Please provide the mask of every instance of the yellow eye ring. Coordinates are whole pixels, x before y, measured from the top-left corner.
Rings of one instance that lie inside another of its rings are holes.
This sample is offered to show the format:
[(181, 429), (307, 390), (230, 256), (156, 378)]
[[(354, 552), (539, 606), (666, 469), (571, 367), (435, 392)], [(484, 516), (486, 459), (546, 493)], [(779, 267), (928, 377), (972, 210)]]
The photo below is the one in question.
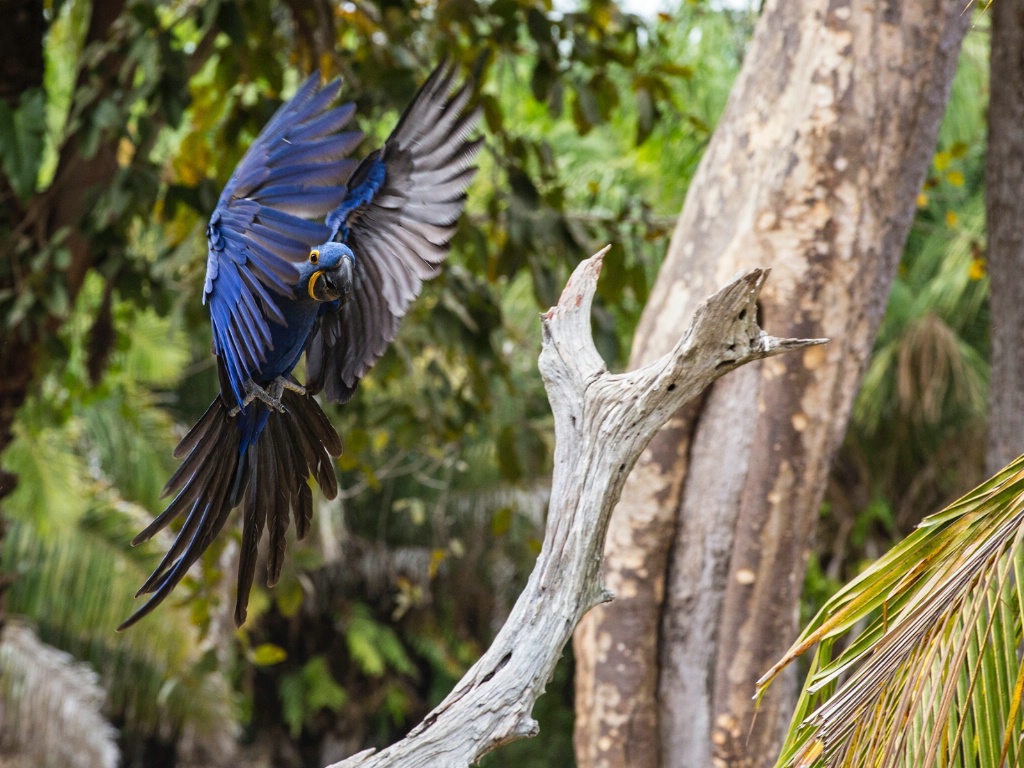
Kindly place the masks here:
[[(319, 279), (323, 276), (323, 272), (319, 270), (313, 273), (308, 283), (308, 293), (311, 299), (317, 300), (315, 293), (315, 285), (318, 279)], [(311, 260), (313, 258), (311, 253)]]
[(320, 254), (319, 250), (311, 250), (309, 257), (309, 262), (313, 264), (317, 264), (319, 259)]

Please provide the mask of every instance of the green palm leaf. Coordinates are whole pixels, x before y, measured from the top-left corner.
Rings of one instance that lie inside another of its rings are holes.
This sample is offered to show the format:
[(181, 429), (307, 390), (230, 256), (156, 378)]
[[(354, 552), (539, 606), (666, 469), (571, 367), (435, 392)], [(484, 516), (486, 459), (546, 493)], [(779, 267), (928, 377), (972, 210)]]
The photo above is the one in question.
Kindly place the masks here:
[(89, 385), (81, 351), (88, 328), (88, 307), (101, 301), (104, 283), (91, 274), (67, 330), (72, 355), (65, 369), (48, 373), (19, 414), (13, 445), (4, 454), (5, 466), (20, 477), (19, 487), (3, 504), (10, 527), (0, 549), (0, 570), (15, 577), (5, 596), (7, 611), (32, 625), (43, 642), (89, 664), (105, 692), (103, 712), (121, 727), (123, 747), (154, 739), (177, 741), (179, 759), (191, 752), (222, 756), (233, 749), (239, 715), (237, 700), (209, 637), (204, 638), (188, 608), (170, 601), (162, 619), (146, 622), (124, 634), (113, 630), (138, 605), (133, 593), (158, 561), (164, 543), (132, 548), (126, 545), (161, 506), (161, 486), (173, 467), (171, 452), (176, 439), (174, 419), (161, 406), (160, 386), (172, 385), (188, 357), (186, 336), (149, 310), (126, 313), (126, 305), (115, 301), (113, 314), (120, 333), (104, 381), (97, 387)]
[(134, 587), (150, 568), (154, 551), (128, 550), (122, 543), (136, 526), (132, 517), (115, 508), (102, 507), (89, 514), (70, 532), (41, 536), (33, 526), (15, 522), (8, 531), (0, 557), (3, 569), (18, 576), (7, 592), (8, 612), (30, 618), (44, 641), (90, 664), (107, 693), (105, 712), (135, 738), (162, 737), (186, 731), (201, 746), (219, 751), (219, 745), (235, 736), (237, 714), (233, 694), (224, 675), (210, 672), (209, 648), (201, 640), (185, 609), (169, 606), (163, 621), (143, 623), (133, 632), (116, 633), (113, 628), (134, 608)]
[(916, 531), (838, 593), (822, 609), (787, 654), (758, 682), (758, 697), (784, 667), (818, 644), (778, 766), (807, 768), (814, 766), (903, 766), (910, 767), (1018, 765), (1021, 757), (1021, 692), (1024, 687), (1024, 669), (1018, 656), (1024, 617), (1024, 463), (1024, 456), (941, 512), (924, 520)]
[(105, 695), (94, 672), (88, 665), (77, 662), (68, 654), (42, 643), (30, 627), (11, 621), (4, 627), (0, 640), (0, 700), (4, 716), (0, 720), (0, 744), (5, 754), (16, 753), (29, 759), (32, 765), (71, 768), (116, 768), (120, 761), (115, 730), (101, 713)]

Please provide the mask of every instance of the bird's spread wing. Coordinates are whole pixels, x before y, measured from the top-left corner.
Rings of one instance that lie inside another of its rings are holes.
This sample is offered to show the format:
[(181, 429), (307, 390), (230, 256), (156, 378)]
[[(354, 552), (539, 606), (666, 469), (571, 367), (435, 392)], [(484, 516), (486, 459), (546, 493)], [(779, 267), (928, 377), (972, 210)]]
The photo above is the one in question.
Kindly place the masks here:
[(350, 301), (339, 307), (323, 307), (307, 347), (307, 388), (314, 392), (324, 390), (329, 400), (343, 403), (351, 397), (356, 385), (392, 341), (411, 301), (420, 293), (422, 282), (438, 274), (465, 203), (467, 188), (476, 170), (471, 164), (481, 142), (468, 139), (478, 119), (478, 110), (466, 110), (471, 94), (467, 83), (452, 94), (455, 70), (443, 62), (423, 85), (382, 147), (368, 156), (352, 176), (343, 202), (326, 219), (332, 238), (347, 243), (355, 255), (355, 288)]
[(224, 361), (232, 391), (222, 393), (228, 402), (242, 402), (245, 383), (261, 369), (273, 351), (269, 321), (285, 325), (281, 299), (291, 300), (298, 275), (297, 264), (307, 257), (310, 245), (323, 242), (329, 232), (318, 220), (337, 207), (346, 198), (346, 181), (357, 164), (346, 156), (363, 139), (359, 131), (341, 132), (355, 112), (352, 103), (332, 108), (340, 87), (337, 82), (321, 88), (319, 74), (312, 74), (292, 99), (280, 108), (247, 151), (224, 190), (207, 228), (208, 256), (204, 300), (209, 299), (216, 354)]

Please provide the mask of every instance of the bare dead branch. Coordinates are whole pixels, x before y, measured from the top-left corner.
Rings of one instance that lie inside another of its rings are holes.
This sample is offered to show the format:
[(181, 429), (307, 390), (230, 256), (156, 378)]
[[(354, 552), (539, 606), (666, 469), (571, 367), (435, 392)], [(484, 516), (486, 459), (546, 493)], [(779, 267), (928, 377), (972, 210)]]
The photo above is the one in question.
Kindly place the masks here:
[(826, 341), (771, 338), (756, 325), (756, 301), (769, 271), (755, 268), (739, 275), (697, 309), (691, 325), (671, 352), (638, 370), (623, 374), (609, 374), (592, 341), (589, 312), (606, 248), (576, 267), (557, 305), (542, 316), (543, 344), (539, 364), (554, 414), (556, 443), (551, 498), (544, 544), (527, 585), (492, 645), (434, 711), (403, 740), (380, 752), (365, 751), (328, 768), (467, 767), (498, 746), (537, 733), (539, 727), (530, 715), (577, 623), (591, 607), (614, 597), (601, 584), (600, 571), (608, 522), (626, 478), (646, 444), (669, 417), (725, 373), (753, 361)]

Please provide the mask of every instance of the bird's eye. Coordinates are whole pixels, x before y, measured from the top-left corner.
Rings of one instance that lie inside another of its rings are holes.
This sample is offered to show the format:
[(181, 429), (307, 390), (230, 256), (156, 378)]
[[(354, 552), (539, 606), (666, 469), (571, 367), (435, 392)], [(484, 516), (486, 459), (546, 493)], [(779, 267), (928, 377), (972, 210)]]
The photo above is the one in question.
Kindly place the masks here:
[(320, 255), (320, 252), (317, 250), (311, 250), (309, 257), (309, 262), (314, 265), (318, 263)]

